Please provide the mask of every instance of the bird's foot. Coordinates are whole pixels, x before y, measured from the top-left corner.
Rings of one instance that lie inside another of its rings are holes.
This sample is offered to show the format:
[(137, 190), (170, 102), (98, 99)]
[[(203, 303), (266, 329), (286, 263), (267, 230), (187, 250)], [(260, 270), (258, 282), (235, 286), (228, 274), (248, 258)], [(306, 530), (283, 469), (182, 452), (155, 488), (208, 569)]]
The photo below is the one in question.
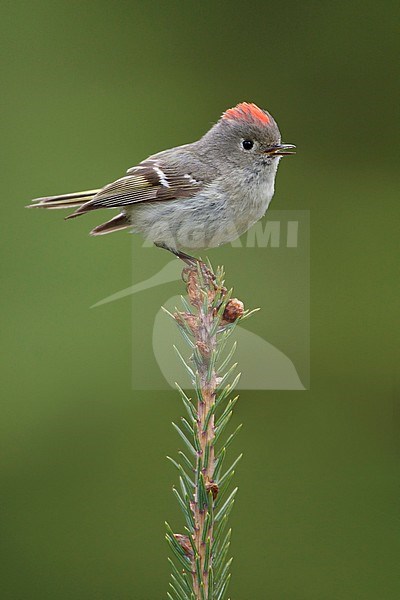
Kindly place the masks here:
[(182, 275), (184, 282), (188, 272), (193, 269), (198, 270), (199, 268), (204, 279), (210, 281), (216, 288), (215, 283), (216, 277), (213, 271), (200, 258), (194, 257), (186, 253), (176, 249), (170, 247), (165, 244), (161, 243), (155, 243), (155, 246), (165, 249), (174, 254), (178, 258), (184, 262), (188, 266), (182, 271)]

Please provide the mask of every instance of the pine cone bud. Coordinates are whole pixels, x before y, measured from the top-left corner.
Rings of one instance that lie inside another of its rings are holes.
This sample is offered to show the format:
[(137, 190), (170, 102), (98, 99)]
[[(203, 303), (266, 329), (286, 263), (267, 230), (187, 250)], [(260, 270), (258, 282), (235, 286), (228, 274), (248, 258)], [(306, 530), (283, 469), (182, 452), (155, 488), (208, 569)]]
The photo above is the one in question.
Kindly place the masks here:
[(193, 558), (193, 550), (188, 536), (180, 534), (174, 534), (174, 537), (182, 548), (187, 556), (190, 558)]
[(219, 488), (217, 484), (213, 481), (206, 482), (206, 485), (205, 485), (207, 493), (210, 491), (211, 491), (213, 499), (214, 500), (216, 499), (219, 492)]
[(242, 317), (244, 312), (244, 305), (241, 301), (236, 298), (232, 298), (227, 304), (224, 312), (222, 318), (222, 324), (231, 323), (235, 322), (238, 318)]

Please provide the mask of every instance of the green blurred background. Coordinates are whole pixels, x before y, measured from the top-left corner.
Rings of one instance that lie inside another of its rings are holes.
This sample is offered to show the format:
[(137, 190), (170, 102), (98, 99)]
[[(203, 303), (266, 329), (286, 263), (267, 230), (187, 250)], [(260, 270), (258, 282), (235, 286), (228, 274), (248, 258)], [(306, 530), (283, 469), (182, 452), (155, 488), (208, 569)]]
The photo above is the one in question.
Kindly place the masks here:
[[(132, 283), (132, 253), (141, 277), (148, 277), (170, 260), (164, 252), (141, 248), (141, 240), (122, 233), (95, 240), (86, 234), (100, 220), (95, 216), (66, 223), (61, 212), (26, 211), (23, 207), (32, 197), (95, 187), (112, 180), (150, 153), (197, 138), (228, 107), (247, 99), (267, 108), (278, 119), (285, 141), (298, 144), (299, 154), (281, 165), (273, 208), (311, 210), (311, 386), (309, 391), (242, 392), (235, 419), (245, 424), (235, 449), (246, 453), (235, 477), (241, 491), (232, 517), (234, 562), (231, 599), (319, 600), (391, 599), (399, 598), (398, 429), (395, 371), (398, 361), (395, 303), (393, 289), (398, 201), (395, 195), (396, 89), (395, 57), (400, 47), (395, 35), (398, 2), (131, 2), (43, 2), (2, 2), (0, 26), (2, 35), (2, 236), (2, 288), (1, 549), (1, 598), (5, 600), (155, 599), (165, 597), (169, 572), (163, 522), (166, 517), (178, 531), (182, 523), (170, 489), (177, 476), (164, 458), (180, 445), (169, 423), (182, 413), (176, 393), (132, 390), (132, 327), (145, 322), (151, 310), (133, 317), (130, 297), (89, 311), (94, 302)], [(211, 259), (225, 265), (230, 283), (249, 306), (263, 305), (263, 319), (276, 321), (275, 307), (265, 302), (269, 292), (264, 254), (237, 254), (228, 247), (211, 251)], [(155, 290), (149, 305), (155, 311), (162, 299)], [(169, 296), (179, 292), (177, 283), (169, 283)], [(139, 325), (137, 348), (147, 328)], [(288, 315), (296, 295), (285, 300)]]

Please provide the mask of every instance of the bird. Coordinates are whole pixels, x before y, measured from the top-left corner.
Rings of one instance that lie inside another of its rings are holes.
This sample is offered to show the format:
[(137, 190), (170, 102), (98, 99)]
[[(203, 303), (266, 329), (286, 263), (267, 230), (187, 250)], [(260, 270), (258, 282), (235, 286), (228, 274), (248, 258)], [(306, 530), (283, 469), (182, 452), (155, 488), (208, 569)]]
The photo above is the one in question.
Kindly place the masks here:
[(156, 246), (168, 250), (189, 264), (198, 260), (184, 250), (212, 248), (231, 242), (245, 232), (264, 215), (273, 196), (276, 173), (281, 157), (295, 153), (295, 145), (282, 143), (278, 125), (270, 113), (253, 103), (241, 102), (223, 113), (218, 121), (197, 141), (162, 151), (152, 155), (128, 170), (124, 176), (98, 189), (33, 199), (29, 207), (52, 209), (67, 208), (76, 209), (65, 218), (72, 219), (98, 209), (119, 209), (119, 213), (93, 229), (89, 234), (98, 236), (127, 229), (142, 235)]

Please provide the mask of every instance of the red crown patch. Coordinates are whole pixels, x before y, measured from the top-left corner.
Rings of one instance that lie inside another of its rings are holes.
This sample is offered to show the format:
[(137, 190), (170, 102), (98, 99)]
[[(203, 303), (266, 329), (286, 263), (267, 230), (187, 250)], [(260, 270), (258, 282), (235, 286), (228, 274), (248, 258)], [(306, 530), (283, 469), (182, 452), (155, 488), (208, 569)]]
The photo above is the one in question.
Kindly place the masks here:
[(256, 105), (252, 103), (243, 102), (239, 104), (233, 108), (229, 109), (223, 113), (222, 118), (229, 120), (240, 120), (255, 121), (265, 125), (266, 124), (270, 123), (270, 119), (268, 115), (261, 109)]

